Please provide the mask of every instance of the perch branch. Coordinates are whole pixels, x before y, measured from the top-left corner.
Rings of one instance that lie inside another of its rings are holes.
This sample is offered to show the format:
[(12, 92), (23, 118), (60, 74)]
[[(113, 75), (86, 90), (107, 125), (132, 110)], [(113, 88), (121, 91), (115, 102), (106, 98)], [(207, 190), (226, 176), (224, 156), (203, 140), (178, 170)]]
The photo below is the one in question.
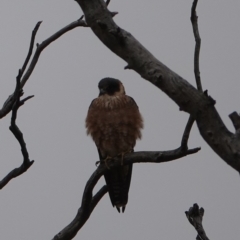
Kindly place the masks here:
[(18, 141), (21, 147), (21, 149), (23, 157), (23, 162), (21, 166), (17, 168), (14, 169), (3, 178), (0, 182), (0, 189), (7, 185), (8, 182), (14, 178), (17, 177), (27, 171), (31, 166), (34, 162), (34, 160), (30, 161), (29, 159), (29, 155), (27, 150), (25, 141), (24, 140), (23, 135), (21, 131), (16, 124), (17, 112), (20, 106), (22, 106), (25, 102), (33, 97), (34, 96), (29, 96), (21, 100), (20, 99), (20, 98), (23, 93), (20, 85), (21, 71), (19, 71), (19, 73), (17, 77), (16, 86), (14, 93), (15, 97), (16, 95), (16, 100), (14, 104), (13, 103), (12, 111), (11, 124), (9, 128), (10, 130)]
[[(107, 191), (107, 187), (105, 186), (99, 190), (99, 192), (92, 198), (92, 193), (94, 188), (98, 181), (108, 169), (105, 164), (100, 164), (98, 168), (94, 172), (86, 184), (82, 199), (82, 204), (78, 211), (76, 216), (73, 221), (57, 234), (52, 240), (69, 240), (73, 238), (82, 227), (90, 216), (94, 208)], [(157, 163), (166, 162), (178, 159), (187, 155), (192, 154), (198, 152), (201, 148), (196, 148), (187, 150), (180, 147), (174, 150), (169, 151), (155, 152), (137, 152), (131, 153), (124, 155), (124, 159), (123, 164), (126, 165), (132, 163), (144, 163), (148, 162), (153, 163)], [(121, 166), (122, 162), (122, 157), (117, 157), (108, 162), (108, 167), (113, 168)]]
[(185, 212), (187, 218), (190, 223), (196, 230), (198, 234), (196, 239), (199, 240), (209, 240), (209, 239), (206, 234), (202, 224), (202, 222), (204, 214), (204, 209), (202, 208), (199, 209), (199, 208), (198, 204), (195, 203), (189, 210)]

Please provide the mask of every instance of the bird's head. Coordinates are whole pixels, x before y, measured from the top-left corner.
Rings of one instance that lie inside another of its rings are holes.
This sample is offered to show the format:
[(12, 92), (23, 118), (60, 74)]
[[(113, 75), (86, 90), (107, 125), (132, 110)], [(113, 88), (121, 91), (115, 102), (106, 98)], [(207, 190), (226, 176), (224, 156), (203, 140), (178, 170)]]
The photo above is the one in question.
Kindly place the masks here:
[(98, 86), (100, 93), (99, 91), (99, 96), (107, 95), (112, 96), (121, 95), (125, 94), (125, 90), (123, 84), (119, 80), (112, 78), (104, 78), (99, 82)]

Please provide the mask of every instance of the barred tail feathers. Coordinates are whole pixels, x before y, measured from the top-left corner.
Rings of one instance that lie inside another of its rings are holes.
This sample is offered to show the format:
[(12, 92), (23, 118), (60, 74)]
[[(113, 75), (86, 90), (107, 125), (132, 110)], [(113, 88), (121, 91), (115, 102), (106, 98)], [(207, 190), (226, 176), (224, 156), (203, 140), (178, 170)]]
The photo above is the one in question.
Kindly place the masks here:
[(130, 186), (131, 181), (132, 169), (132, 164), (123, 166), (108, 170), (104, 176), (105, 178), (106, 183), (108, 187), (109, 194), (113, 207), (116, 206), (116, 207), (119, 213), (120, 212), (122, 207), (122, 212), (124, 212), (126, 205), (128, 201), (128, 194)]

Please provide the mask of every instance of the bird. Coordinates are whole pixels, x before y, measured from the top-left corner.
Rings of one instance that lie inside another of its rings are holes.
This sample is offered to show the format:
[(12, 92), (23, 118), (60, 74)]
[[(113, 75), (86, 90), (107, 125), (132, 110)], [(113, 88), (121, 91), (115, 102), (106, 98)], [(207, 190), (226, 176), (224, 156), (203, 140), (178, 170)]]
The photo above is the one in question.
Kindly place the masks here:
[(99, 153), (100, 165), (105, 163), (108, 169), (104, 175), (110, 199), (113, 206), (117, 208), (118, 212), (124, 212), (128, 199), (128, 194), (130, 186), (132, 173), (133, 164), (123, 165), (123, 162), (118, 167), (110, 169), (106, 163), (116, 156), (121, 156), (123, 161), (125, 154), (128, 153), (134, 152), (134, 148), (137, 139), (141, 139), (141, 131), (143, 127), (143, 119), (138, 107), (134, 99), (127, 95), (126, 95), (124, 86), (120, 80), (108, 77), (103, 79), (98, 83), (99, 95), (91, 103), (87, 113), (86, 122), (87, 135), (90, 135), (95, 143)]

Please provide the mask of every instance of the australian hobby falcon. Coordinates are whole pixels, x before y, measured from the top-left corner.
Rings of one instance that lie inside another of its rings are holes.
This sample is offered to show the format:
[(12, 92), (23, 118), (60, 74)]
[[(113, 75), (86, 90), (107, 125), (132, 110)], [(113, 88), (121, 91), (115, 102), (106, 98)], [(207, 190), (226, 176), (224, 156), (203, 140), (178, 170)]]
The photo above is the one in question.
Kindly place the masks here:
[[(119, 80), (111, 78), (104, 78), (99, 82), (98, 87), (100, 91), (99, 96), (93, 100), (89, 108), (86, 121), (87, 134), (90, 134), (98, 149), (100, 160), (101, 163), (106, 159), (110, 159), (117, 156), (122, 156), (126, 153), (134, 151), (134, 147), (138, 138), (141, 139), (141, 130), (143, 127), (143, 121), (137, 105), (133, 99), (125, 94), (125, 90), (123, 84)], [(123, 213), (128, 200), (128, 194), (131, 180), (132, 170), (132, 164), (109, 169), (104, 176), (107, 185), (110, 198), (112, 205), (117, 207), (118, 212), (122, 208)]]

